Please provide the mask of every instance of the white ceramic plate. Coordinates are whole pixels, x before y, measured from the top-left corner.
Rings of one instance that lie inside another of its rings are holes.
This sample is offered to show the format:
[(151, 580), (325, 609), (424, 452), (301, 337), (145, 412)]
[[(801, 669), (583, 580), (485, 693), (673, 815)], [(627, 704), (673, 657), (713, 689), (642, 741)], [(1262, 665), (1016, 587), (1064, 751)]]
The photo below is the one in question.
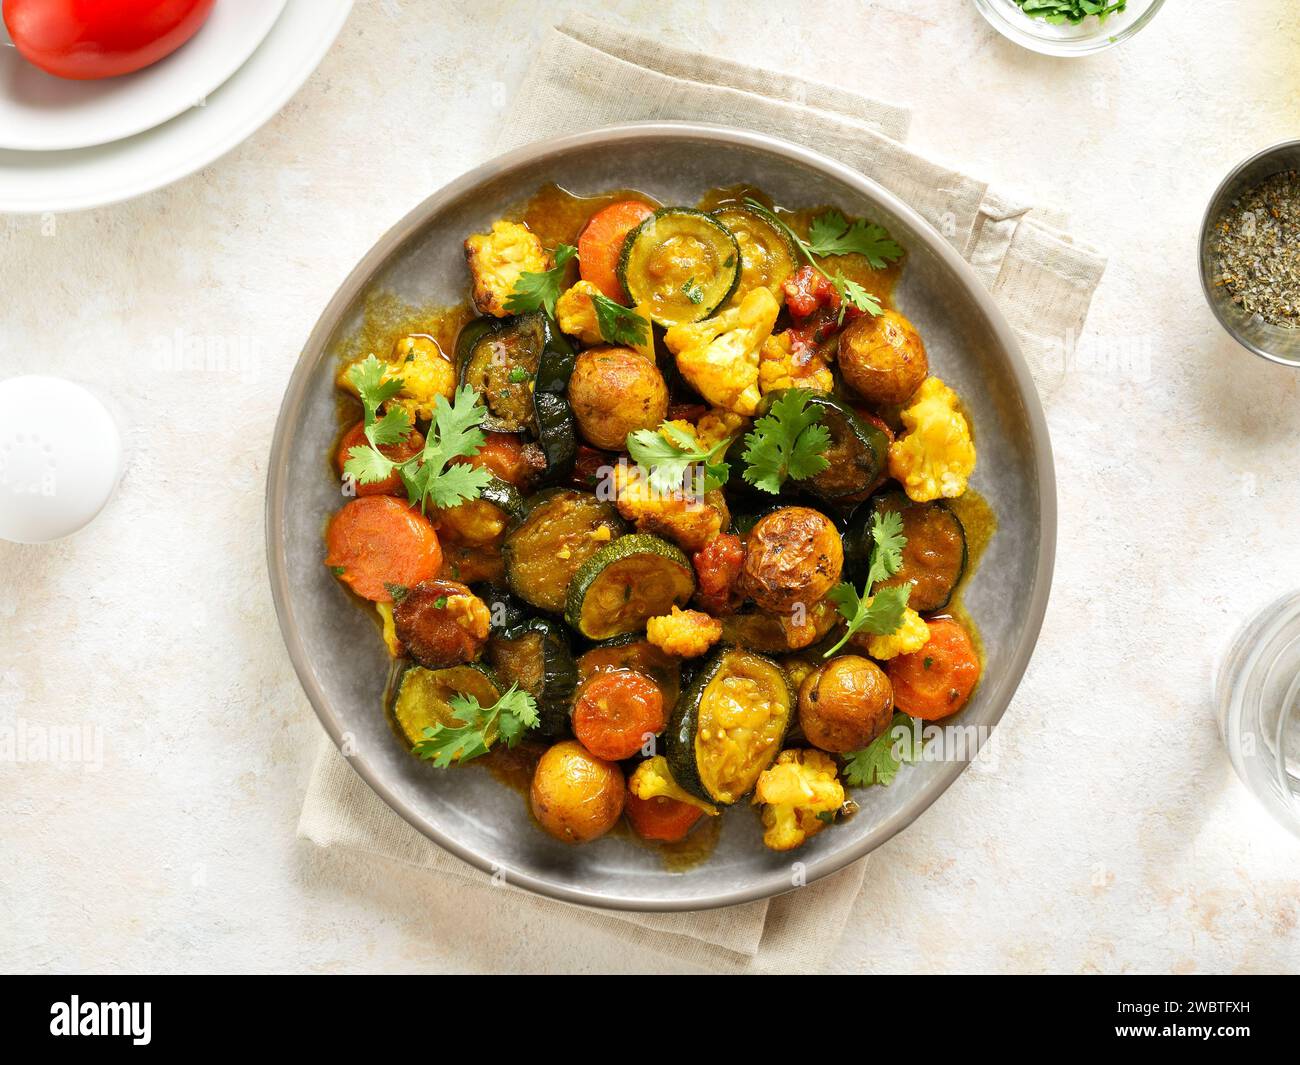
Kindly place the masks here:
[(243, 141), (281, 109), (317, 67), (338, 34), (351, 9), (351, 0), (286, 0), (281, 15), (247, 61), (199, 107), (192, 107), (163, 124), (122, 140), (91, 147), (59, 151), (0, 150), (0, 212), (27, 213), (71, 211), (117, 202), (160, 188), (202, 168)]
[(0, 148), (27, 150), (61, 150), (101, 145), (154, 128), (199, 103), (233, 75), (264, 40), (284, 8), (286, 0), (219, 0), (201, 29), (178, 50), (155, 64), (129, 75), (87, 82), (57, 78), (28, 63), (8, 41), (7, 33), (0, 23)]

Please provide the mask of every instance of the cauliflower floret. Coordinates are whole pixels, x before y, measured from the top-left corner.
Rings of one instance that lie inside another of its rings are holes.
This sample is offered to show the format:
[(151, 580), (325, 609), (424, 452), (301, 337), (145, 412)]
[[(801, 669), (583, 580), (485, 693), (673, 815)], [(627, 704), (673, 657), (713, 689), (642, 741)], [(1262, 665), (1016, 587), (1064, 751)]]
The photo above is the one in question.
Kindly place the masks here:
[(711, 404), (739, 415), (754, 416), (761, 397), (758, 383), (760, 350), (770, 335), (780, 309), (779, 303), (767, 288), (758, 287), (749, 292), (740, 304), (701, 322), (670, 327), (665, 334), (665, 344), (676, 357), (678, 367), (685, 379)]
[(604, 342), (592, 300), (593, 295), (600, 293), (600, 289), (589, 281), (582, 280), (578, 282), (560, 296), (556, 304), (557, 321), (562, 332), (577, 338), (584, 343), (593, 345)]
[(717, 491), (707, 492), (702, 499), (679, 489), (666, 493), (653, 489), (640, 467), (620, 463), (613, 469), (613, 486), (618, 509), (624, 518), (634, 522), (639, 531), (663, 536), (672, 540), (688, 552), (698, 551), (719, 535), (730, 519), (722, 493)]
[(967, 421), (957, 408), (957, 394), (936, 377), (928, 377), (913, 396), (911, 405), (902, 410), (901, 417), (907, 432), (889, 447), (889, 473), (903, 485), (908, 498), (918, 502), (960, 496), (966, 489), (968, 478), (975, 467), (976, 453)]
[[(453, 361), (432, 337), (421, 334), (413, 334), (397, 339), (389, 356), (384, 362), (383, 381), (399, 378), (403, 381), (402, 389), (387, 402), (404, 408), (413, 420), (432, 420), (436, 396), (452, 399), (456, 386), (456, 374)], [(356, 388), (350, 378), (350, 370), (360, 359), (345, 366), (338, 378), (339, 386), (356, 395)]]
[(662, 755), (657, 755), (640, 763), (628, 781), (628, 789), (638, 798), (645, 800), (663, 796), (694, 806), (710, 816), (717, 816), (719, 812), (715, 806), (688, 793), (678, 785), (672, 776), (666, 758)]
[(760, 354), (759, 375), (759, 386), (762, 393), (783, 389), (800, 388), (826, 392), (833, 391), (834, 381), (830, 366), (817, 352), (816, 348), (806, 343), (794, 344), (793, 332), (787, 331), (770, 337), (764, 343)]
[(464, 243), (466, 257), (473, 279), (473, 300), (480, 312), (500, 317), (508, 316), (505, 304), (521, 274), (525, 272), (542, 273), (549, 268), (548, 258), (539, 238), (523, 224), (499, 220), (493, 224), (491, 233), (471, 235)]
[(694, 610), (682, 610), (674, 604), (670, 614), (648, 618), (646, 632), (648, 641), (669, 654), (687, 658), (700, 656), (720, 639), (723, 631), (722, 623), (705, 613)]
[(921, 649), (930, 639), (929, 627), (916, 611), (906, 607), (899, 627), (893, 634), (881, 635), (861, 633), (855, 635), (853, 642), (860, 647), (864, 642), (868, 654), (873, 658), (880, 660), (889, 660), (901, 654), (912, 653)]
[(764, 844), (771, 849), (783, 851), (795, 849), (826, 826), (844, 804), (846, 796), (833, 758), (824, 752), (811, 749), (789, 749), (781, 752), (772, 766), (763, 772), (757, 780), (753, 803), (763, 805)]

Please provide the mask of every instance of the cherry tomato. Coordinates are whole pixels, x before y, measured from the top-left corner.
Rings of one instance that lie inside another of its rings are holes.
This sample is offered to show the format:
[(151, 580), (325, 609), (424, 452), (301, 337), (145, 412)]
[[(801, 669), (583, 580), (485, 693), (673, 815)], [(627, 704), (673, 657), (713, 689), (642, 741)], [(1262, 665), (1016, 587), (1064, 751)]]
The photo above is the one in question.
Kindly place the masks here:
[(16, 48), (30, 63), (55, 76), (77, 80), (100, 79), (130, 73), (159, 61), (188, 41), (207, 19), (216, 0), (3, 0), (3, 19)]

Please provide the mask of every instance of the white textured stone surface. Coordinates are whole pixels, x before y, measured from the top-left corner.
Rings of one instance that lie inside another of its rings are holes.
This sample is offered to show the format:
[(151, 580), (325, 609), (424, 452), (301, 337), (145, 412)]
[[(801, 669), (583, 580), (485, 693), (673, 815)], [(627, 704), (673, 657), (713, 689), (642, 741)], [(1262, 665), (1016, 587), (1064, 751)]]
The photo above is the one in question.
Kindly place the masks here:
[[(110, 391), (126, 415), (129, 466), (118, 497), (87, 531), (57, 546), (0, 546), (0, 724), (99, 728), (103, 766), (0, 763), (0, 966), (7, 970), (665, 970), (673, 964), (653, 954), (637, 958), (600, 933), (562, 942), (518, 895), (470, 899), (462, 889), (300, 845), (293, 831), (318, 727), (283, 653), (266, 585), (261, 527), (265, 462), (281, 390), (317, 312), (371, 241), (424, 194), (481, 160), (542, 27), (575, 4), (360, 2), (332, 54), (284, 112), (237, 150), (192, 178), (130, 204), (53, 219), (0, 219), (0, 372), (62, 373)], [(1300, 845), (1266, 819), (1233, 776), (1218, 739), (1210, 698), (1213, 661), (1246, 613), (1300, 582), (1295, 447), (1300, 431), (1296, 376), (1252, 358), (1220, 333), (1198, 293), (1194, 244), (1205, 201), (1228, 166), (1262, 145), (1297, 135), (1300, 35), (1288, 0), (1176, 2), (1129, 45), (1080, 62), (1038, 58), (1002, 40), (961, 0), (797, 4), (609, 1), (608, 17), (731, 57), (817, 76), (912, 107), (914, 143), (1073, 213), (1075, 232), (1112, 255), (1081, 347), (1126, 358), (1074, 366), (1050, 406), (1062, 498), (1056, 585), (1040, 648), (996, 739), (997, 763), (968, 772), (916, 825), (878, 851), (833, 967), (854, 970), (1234, 971), (1300, 968)], [(185, 338), (225, 343), (246, 354), (243, 373), (155, 370)]]

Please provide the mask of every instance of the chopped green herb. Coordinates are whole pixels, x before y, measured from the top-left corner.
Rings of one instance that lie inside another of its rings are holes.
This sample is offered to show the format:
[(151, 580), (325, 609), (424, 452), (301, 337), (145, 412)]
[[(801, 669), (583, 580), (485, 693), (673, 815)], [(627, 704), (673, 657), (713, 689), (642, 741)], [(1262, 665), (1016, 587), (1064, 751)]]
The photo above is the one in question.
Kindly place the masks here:
[(1112, 13), (1126, 10), (1127, 0), (1014, 0), (1026, 14), (1053, 24), (1060, 24), (1065, 22), (1078, 23), (1089, 17), (1096, 16), (1102, 21)]
[(831, 441), (828, 428), (820, 422), (820, 408), (808, 404), (811, 394), (807, 389), (791, 389), (775, 401), (768, 413), (754, 424), (754, 429), (745, 436), (746, 450), (742, 453), (747, 465), (743, 473), (744, 480), (765, 492), (777, 495), (787, 477), (796, 480), (808, 479), (824, 471), (830, 465), (823, 453), (829, 448)]
[(567, 264), (578, 252), (573, 246), (562, 243), (555, 248), (553, 256), (555, 267), (544, 272), (525, 271), (521, 273), (505, 303), (505, 309), (514, 314), (528, 313), (544, 309), (551, 317), (555, 317), (555, 306), (564, 285)]
[(599, 293), (594, 293), (591, 298), (602, 337), (609, 343), (637, 347), (645, 346), (649, 333), (649, 322), (643, 317), (632, 310)]
[(910, 584), (885, 588), (872, 596), (872, 588), (879, 581), (894, 575), (902, 565), (902, 550), (908, 540), (902, 533), (902, 516), (896, 512), (877, 512), (872, 516), (871, 533), (873, 548), (867, 579), (861, 595), (850, 583), (839, 583), (826, 595), (837, 607), (848, 624), (845, 635), (823, 655), (828, 658), (839, 650), (856, 632), (863, 630), (875, 635), (891, 635), (901, 626), (911, 590)]
[(439, 767), (448, 767), (455, 761), (462, 765), (489, 752), (495, 738), (503, 738), (509, 748), (514, 748), (525, 731), (538, 725), (538, 715), (535, 700), (530, 694), (513, 685), (492, 706), (484, 708), (475, 697), (458, 694), (451, 697), (450, 702), (456, 720), (464, 723), (458, 726), (436, 725), (423, 730), (424, 738), (414, 745), (411, 752)]
[[(896, 711), (889, 727), (868, 746), (847, 755), (843, 771), (844, 779), (850, 786), (861, 787), (876, 784), (887, 786), (892, 783), (903, 763), (913, 763), (920, 757), (923, 741), (916, 734), (912, 717)], [(901, 728), (907, 732), (905, 738), (895, 739), (895, 735)]]
[(703, 491), (710, 491), (726, 484), (730, 473), (729, 464), (722, 459), (733, 438), (728, 438), (707, 449), (702, 448), (696, 438), (689, 432), (670, 422), (664, 422), (658, 430), (638, 430), (628, 434), (626, 442), (629, 455), (648, 475), (650, 488), (667, 493), (681, 488), (686, 471), (692, 465), (698, 463), (703, 465), (705, 476)]

